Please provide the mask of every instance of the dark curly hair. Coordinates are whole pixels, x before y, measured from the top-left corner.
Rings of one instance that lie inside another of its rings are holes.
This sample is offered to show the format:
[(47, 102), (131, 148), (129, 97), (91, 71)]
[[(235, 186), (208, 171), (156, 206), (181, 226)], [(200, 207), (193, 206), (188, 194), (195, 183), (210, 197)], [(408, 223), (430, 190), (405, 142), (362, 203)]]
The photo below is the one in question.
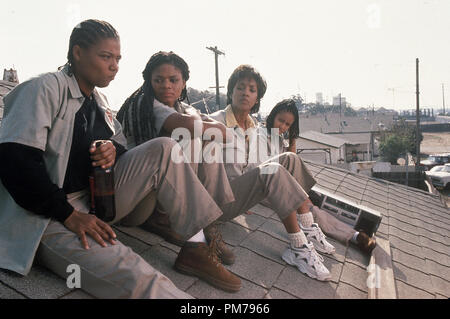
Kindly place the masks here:
[[(117, 118), (122, 125), (125, 137), (132, 135), (137, 145), (142, 143), (157, 136), (154, 123), (153, 106), (155, 96), (153, 88), (151, 84), (151, 77), (154, 70), (158, 67), (164, 64), (169, 64), (174, 66), (180, 70), (184, 81), (188, 81), (190, 72), (188, 65), (182, 58), (173, 52), (160, 51), (151, 56), (143, 72), (144, 84), (138, 89), (126, 100), (117, 114)], [(189, 103), (186, 86), (182, 92), (178, 100), (180, 102), (186, 99)]]
[(249, 78), (254, 79), (257, 85), (257, 101), (249, 113), (253, 114), (258, 112), (260, 107), (260, 101), (263, 97), (266, 91), (267, 87), (267, 83), (261, 75), (253, 66), (249, 65), (239, 65), (233, 72), (230, 77), (228, 81), (227, 90), (227, 104), (232, 104), (232, 96), (234, 88), (236, 84), (239, 80)]
[(299, 137), (299, 117), (297, 108), (296, 103), (293, 99), (284, 99), (275, 105), (275, 106), (271, 111), (269, 115), (266, 120), (266, 127), (269, 132), (273, 128), (276, 115), (283, 112), (287, 112), (291, 113), (294, 117), (294, 121), (290, 127), (288, 135), (289, 139), (291, 139)]

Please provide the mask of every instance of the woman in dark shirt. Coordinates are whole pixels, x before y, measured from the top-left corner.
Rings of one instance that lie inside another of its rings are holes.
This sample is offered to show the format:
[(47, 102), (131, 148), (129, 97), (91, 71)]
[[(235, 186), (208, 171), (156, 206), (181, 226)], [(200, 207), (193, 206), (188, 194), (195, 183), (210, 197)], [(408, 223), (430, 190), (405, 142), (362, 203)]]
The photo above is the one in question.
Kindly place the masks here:
[[(87, 19), (75, 27), (70, 38), (68, 62), (61, 71), (42, 75), (20, 84), (4, 98), (5, 114), (0, 131), (0, 267), (27, 275), (35, 257), (41, 263), (65, 279), (68, 275), (65, 269), (74, 264), (79, 266), (81, 288), (96, 297), (105, 298), (189, 298), (190, 296), (177, 288), (169, 279), (154, 269), (141, 257), (115, 239), (116, 235), (109, 225), (93, 215), (89, 214), (88, 176), (91, 167), (115, 168), (116, 218), (113, 222), (127, 218), (143, 221), (152, 213), (145, 210), (146, 200), (151, 192), (157, 191), (159, 201), (172, 212), (169, 216), (176, 231), (185, 238), (189, 238), (223, 214), (220, 209), (201, 184), (189, 164), (172, 162), (171, 155), (175, 152), (182, 154), (176, 143), (168, 138), (158, 138), (125, 152), (126, 141), (119, 123), (114, 119), (105, 99), (95, 87), (107, 87), (117, 74), (120, 57), (120, 40), (117, 32), (108, 22)], [(233, 289), (240, 289), (240, 280), (225, 269), (216, 266), (213, 256), (205, 245), (191, 246), (179, 252), (188, 260), (194, 260), (193, 269), (210, 261), (222, 276)], [(102, 146), (95, 148), (93, 140), (102, 140)], [(144, 208), (142, 216), (136, 213), (136, 206)], [(183, 185), (189, 185), (189, 189), (184, 189)]]

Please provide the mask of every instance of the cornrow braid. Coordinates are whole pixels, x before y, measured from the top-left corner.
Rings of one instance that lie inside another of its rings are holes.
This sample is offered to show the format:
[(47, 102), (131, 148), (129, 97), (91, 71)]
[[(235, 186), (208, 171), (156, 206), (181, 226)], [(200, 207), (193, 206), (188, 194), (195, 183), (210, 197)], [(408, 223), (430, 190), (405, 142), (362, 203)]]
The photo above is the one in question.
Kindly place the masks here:
[(299, 137), (299, 117), (297, 108), (296, 103), (293, 99), (284, 99), (275, 105), (275, 106), (271, 111), (269, 115), (266, 120), (266, 127), (269, 133), (272, 128), (273, 128), (276, 115), (283, 112), (287, 112), (291, 113), (294, 117), (294, 121), (289, 129), (289, 139), (291, 139)]
[[(164, 64), (171, 64), (180, 70), (184, 81), (188, 81), (190, 71), (186, 62), (176, 54), (172, 52), (159, 51), (150, 58), (142, 74), (144, 79), (144, 84), (126, 100), (117, 114), (118, 121), (122, 123), (124, 136), (128, 137), (132, 136), (137, 146), (153, 138), (157, 137), (153, 108), (155, 96), (151, 83), (152, 72), (158, 67)], [(180, 102), (186, 99), (189, 103), (186, 86), (182, 92), (178, 100)]]
[(72, 31), (69, 42), (69, 48), (67, 56), (68, 64), (70, 73), (73, 73), (73, 65), (74, 61), (73, 54), (73, 47), (77, 45), (85, 49), (86, 49), (95, 44), (98, 43), (99, 40), (111, 38), (116, 39), (120, 39), (119, 35), (112, 25), (105, 21), (97, 20), (93, 19), (89, 19), (82, 22), (75, 27)]

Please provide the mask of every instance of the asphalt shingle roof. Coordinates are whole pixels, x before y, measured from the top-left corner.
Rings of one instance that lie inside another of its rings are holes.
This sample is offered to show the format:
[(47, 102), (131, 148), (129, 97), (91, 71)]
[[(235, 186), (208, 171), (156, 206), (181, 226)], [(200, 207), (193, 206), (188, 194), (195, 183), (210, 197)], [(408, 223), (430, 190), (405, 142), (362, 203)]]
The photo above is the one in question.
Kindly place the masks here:
[[(324, 263), (332, 274), (331, 282), (320, 282), (300, 273), (297, 269), (286, 264), (280, 257), (288, 243), (287, 235), (281, 222), (273, 211), (258, 205), (252, 215), (245, 214), (219, 226), (225, 241), (237, 256), (235, 265), (227, 267), (241, 278), (244, 287), (238, 293), (232, 294), (221, 291), (196, 278), (178, 273), (172, 268), (180, 248), (165, 241), (158, 236), (137, 227), (114, 226), (119, 239), (139, 254), (155, 268), (167, 276), (181, 289), (197, 298), (252, 298), (368, 298), (367, 269), (370, 257), (362, 254), (353, 245), (347, 246), (329, 237), (330, 242), (336, 247), (336, 254), (324, 257)], [(315, 177), (320, 187), (344, 197), (353, 202), (367, 206), (380, 212), (383, 218), (376, 236), (389, 241), (391, 252), (397, 298), (450, 298), (450, 213), (444, 202), (437, 196), (416, 189), (361, 175), (330, 166), (308, 162), (308, 166)], [(0, 269), (0, 298), (93, 298), (82, 291), (68, 289), (65, 281), (36, 264), (28, 276), (24, 277)]]
[[(438, 298), (442, 297), (450, 298), (450, 211), (441, 197), (413, 188), (357, 174), (330, 166), (308, 163), (319, 185), (356, 203), (364, 205), (379, 211), (382, 215), (382, 222), (376, 236), (389, 240), (392, 253), (394, 275), (398, 298)], [(330, 183), (331, 179), (335, 180)]]

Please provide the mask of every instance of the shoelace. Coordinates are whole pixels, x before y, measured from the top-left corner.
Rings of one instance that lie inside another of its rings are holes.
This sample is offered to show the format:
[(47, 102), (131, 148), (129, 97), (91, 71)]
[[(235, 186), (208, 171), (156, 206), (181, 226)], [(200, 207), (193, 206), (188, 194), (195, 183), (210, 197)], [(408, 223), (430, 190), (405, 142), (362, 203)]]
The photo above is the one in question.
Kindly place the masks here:
[(217, 266), (221, 265), (218, 257), (218, 249), (219, 251), (217, 238), (215, 235), (210, 242), (208, 246), (208, 255), (216, 265)]
[(310, 255), (310, 257), (312, 260), (314, 264), (315, 264), (318, 259), (321, 262), (325, 261), (324, 260), (324, 258), (318, 253), (317, 252), (313, 246), (309, 251)]

